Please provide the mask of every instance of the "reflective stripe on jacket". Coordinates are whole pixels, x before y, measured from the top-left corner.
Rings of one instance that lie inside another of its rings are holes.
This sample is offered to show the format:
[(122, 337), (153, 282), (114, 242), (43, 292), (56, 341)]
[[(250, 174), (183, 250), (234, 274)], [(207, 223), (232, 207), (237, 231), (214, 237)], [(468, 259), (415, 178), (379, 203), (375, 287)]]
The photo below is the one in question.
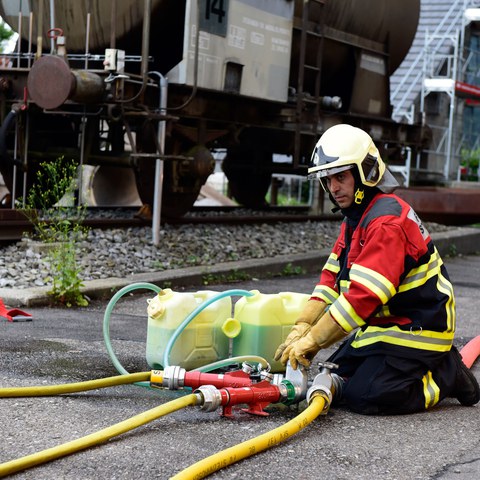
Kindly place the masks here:
[(380, 193), (374, 197), (350, 238), (346, 220), (342, 223), (341, 232), (326, 263), (312, 296), (331, 304), (329, 312), (346, 333), (360, 327), (352, 344), (354, 348), (368, 347), (374, 349), (386, 344), (438, 352), (450, 351), (455, 331), (455, 303), (453, 289), (443, 262), (428, 233), (411, 206), (395, 195)]

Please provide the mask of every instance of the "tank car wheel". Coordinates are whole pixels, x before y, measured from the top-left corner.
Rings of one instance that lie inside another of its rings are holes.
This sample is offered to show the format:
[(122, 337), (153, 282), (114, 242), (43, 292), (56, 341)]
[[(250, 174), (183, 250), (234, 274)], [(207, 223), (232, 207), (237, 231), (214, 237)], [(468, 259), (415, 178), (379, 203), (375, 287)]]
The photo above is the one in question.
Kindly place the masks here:
[[(215, 162), (211, 153), (206, 147), (196, 146), (187, 150), (181, 142), (175, 142), (170, 139), (166, 147), (166, 151), (172, 154), (180, 154), (191, 158), (191, 160), (166, 160), (164, 164), (162, 198), (162, 216), (176, 218), (185, 215), (193, 206), (200, 192), (202, 186), (214, 169)], [(140, 157), (136, 165), (135, 173), (138, 193), (143, 204), (153, 206), (154, 194), (155, 159), (144, 159)], [(144, 131), (141, 139), (137, 133), (137, 148), (144, 152), (154, 152), (155, 148), (151, 141), (152, 135), (148, 135), (148, 126)]]
[[(193, 206), (199, 194), (201, 186), (191, 188), (183, 192), (176, 192), (172, 191), (171, 179), (173, 175), (172, 169), (172, 165), (165, 161), (164, 167), (161, 212), (162, 216), (173, 218), (177, 218), (186, 214)], [(143, 204), (152, 207), (154, 199), (155, 160), (151, 159), (146, 160), (140, 159), (135, 170), (136, 183), (139, 196)]]
[(265, 198), (271, 183), (271, 172), (268, 168), (272, 161), (272, 153), (260, 151), (252, 148), (235, 148), (229, 149), (226, 157), (223, 162), (222, 168), (229, 182), (230, 193), (237, 202), (242, 205), (249, 208), (261, 208), (267, 205)]

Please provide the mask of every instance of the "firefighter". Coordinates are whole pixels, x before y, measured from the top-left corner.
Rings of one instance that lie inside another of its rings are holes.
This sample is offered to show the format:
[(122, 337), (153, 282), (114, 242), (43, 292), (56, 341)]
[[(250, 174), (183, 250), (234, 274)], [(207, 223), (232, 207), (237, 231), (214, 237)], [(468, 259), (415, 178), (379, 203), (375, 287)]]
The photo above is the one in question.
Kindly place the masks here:
[(309, 174), (319, 179), (335, 206), (344, 216), (340, 232), (311, 297), (286, 339), (275, 352), (275, 358), (285, 364), (289, 361), (295, 370), (299, 363), (307, 368), (318, 351), (344, 339), (343, 343), (328, 360), (339, 365), (337, 373), (343, 384), (340, 401), (353, 411), (363, 414), (402, 414), (428, 410), (446, 397), (457, 398), (461, 404), (471, 406), (480, 400), (480, 389), (476, 378), (464, 364), (458, 351), (453, 345), (455, 329), (455, 297), (445, 266), (427, 230), (409, 204), (392, 193), (398, 183), (385, 165), (371, 137), (364, 130), (341, 123), (326, 130), (317, 143), (313, 153)]

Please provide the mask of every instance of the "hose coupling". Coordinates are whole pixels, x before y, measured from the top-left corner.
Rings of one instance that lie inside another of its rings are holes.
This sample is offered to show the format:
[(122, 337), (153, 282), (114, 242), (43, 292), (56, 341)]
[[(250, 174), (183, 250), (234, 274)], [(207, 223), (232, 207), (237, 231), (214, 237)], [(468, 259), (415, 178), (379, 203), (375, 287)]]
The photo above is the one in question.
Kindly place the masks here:
[(280, 385), (280, 384), (284, 378), (283, 374), (274, 374), (263, 369), (260, 376), (262, 381), (264, 380), (274, 385)]
[(183, 387), (185, 384), (185, 378), (186, 370), (178, 366), (169, 366), (164, 369), (163, 374), (163, 380), (162, 385), (167, 388), (171, 390), (176, 390)]
[[(341, 379), (338, 375), (330, 373), (332, 369), (338, 369), (338, 365), (330, 362), (322, 362), (318, 364), (321, 369), (319, 373), (315, 378), (311, 386), (308, 390), (306, 396), (307, 403), (310, 404), (313, 397), (320, 394), (325, 400), (325, 406), (322, 413), (326, 414), (328, 411), (332, 402), (334, 394), (336, 393), (335, 383), (338, 384)], [(341, 384), (340, 387), (340, 392), (336, 392), (341, 394)], [(334, 381), (333, 375), (337, 378)]]
[(242, 371), (248, 375), (253, 383), (257, 383), (263, 380), (269, 381), (270, 375), (270, 365), (268, 364), (266, 368), (262, 370), (262, 364), (260, 363), (256, 364), (252, 364), (247, 362), (242, 362)]
[(343, 392), (343, 387), (345, 383), (345, 380), (337, 374), (336, 373), (332, 373), (331, 375), (333, 383), (333, 397), (337, 399), (341, 399)]
[(294, 385), (288, 380), (284, 379), (278, 386), (280, 395), (280, 402), (286, 405), (291, 405), (298, 402), (296, 400), (296, 390)]
[(308, 375), (306, 370), (303, 366), (296, 370), (291, 367), (290, 362), (287, 362), (285, 378), (279, 378), (280, 382), (278, 384), (271, 382), (279, 387), (281, 398), (281, 402), (286, 405), (290, 405), (301, 402), (305, 397), (308, 385)]
[(208, 412), (212, 412), (222, 405), (222, 397), (221, 392), (217, 388), (212, 385), (203, 385), (193, 392), (196, 394), (201, 394), (203, 401), (201, 405), (201, 410)]
[(285, 375), (285, 379), (289, 381), (293, 385), (295, 389), (295, 402), (299, 402), (304, 399), (307, 391), (308, 385), (308, 374), (306, 369), (302, 366), (295, 370), (291, 366), (290, 362), (287, 362)]
[(242, 365), (242, 371), (248, 375), (257, 374), (259, 370), (258, 369), (256, 365), (253, 365), (247, 362), (243, 362)]

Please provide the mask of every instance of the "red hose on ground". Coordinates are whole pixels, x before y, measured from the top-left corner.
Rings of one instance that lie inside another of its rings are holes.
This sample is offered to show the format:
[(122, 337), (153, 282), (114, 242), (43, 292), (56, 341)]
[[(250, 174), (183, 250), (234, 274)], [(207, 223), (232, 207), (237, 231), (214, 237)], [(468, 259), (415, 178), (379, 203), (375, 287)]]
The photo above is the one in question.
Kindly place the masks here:
[(475, 337), (464, 346), (460, 351), (462, 358), (464, 364), (470, 369), (479, 355), (480, 357), (480, 335)]

